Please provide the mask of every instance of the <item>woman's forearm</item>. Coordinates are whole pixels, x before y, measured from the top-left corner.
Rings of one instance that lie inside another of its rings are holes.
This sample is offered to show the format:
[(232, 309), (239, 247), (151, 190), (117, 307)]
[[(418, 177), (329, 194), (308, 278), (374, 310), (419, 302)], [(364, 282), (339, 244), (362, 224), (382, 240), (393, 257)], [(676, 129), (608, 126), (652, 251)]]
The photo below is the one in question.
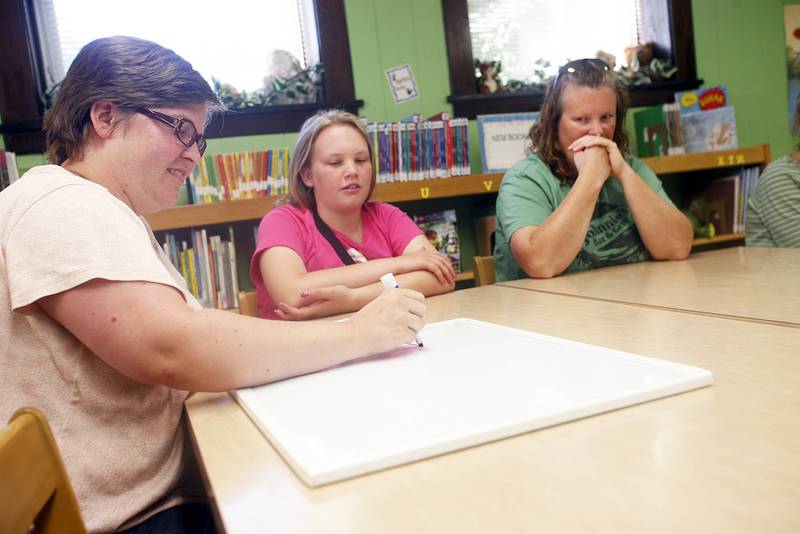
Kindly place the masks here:
[(596, 180), (583, 179), (579, 177), (564, 200), (542, 224), (520, 235), (520, 240), (516, 235), (512, 236), (512, 251), (517, 261), (529, 276), (536, 278), (549, 278), (562, 273), (573, 261), (584, 244), (599, 193), (603, 182)]
[(628, 205), (639, 233), (645, 246), (655, 259), (674, 260), (686, 259), (691, 250), (691, 244), (693, 233), (691, 225), (687, 218), (676, 208), (664, 200), (634, 171), (629, 167), (619, 178)]

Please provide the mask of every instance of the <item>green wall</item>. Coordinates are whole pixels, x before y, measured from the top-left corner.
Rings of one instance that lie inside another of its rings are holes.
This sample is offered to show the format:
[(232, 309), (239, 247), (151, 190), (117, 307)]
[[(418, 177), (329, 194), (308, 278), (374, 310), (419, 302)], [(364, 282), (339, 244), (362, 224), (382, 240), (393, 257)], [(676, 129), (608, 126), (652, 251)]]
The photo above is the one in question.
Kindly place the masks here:
[(784, 0), (694, 0), (692, 4), (693, 12), (696, 59), (699, 76), (709, 85), (727, 84), (730, 100), (736, 111), (737, 131), (740, 147), (769, 142), (773, 158), (791, 152), (794, 144), (790, 131), (783, 14), (783, 4), (797, 3)]
[[(706, 86), (726, 84), (736, 111), (739, 146), (769, 143), (774, 157), (791, 152), (794, 141), (789, 132), (788, 97), (783, 28), (783, 5), (791, 2), (784, 0), (693, 0), (693, 14), (696, 58), (699, 77), (705, 80)], [(448, 102), (449, 82), (441, 2), (437, 0), (345, 0), (356, 95), (366, 103), (359, 113), (372, 121), (394, 121), (415, 113), (427, 117), (443, 111), (453, 112)], [(464, 268), (470, 268), (474, 247), (472, 216), (483, 211), (494, 198), (488, 195), (430, 202), (404, 203), (402, 207), (410, 213), (453, 207), (458, 210)], [(261, 149), (267, 147), (292, 147), (296, 134), (276, 134), (212, 139), (209, 143), (209, 152), (214, 153)], [(385, 70), (406, 63), (411, 66), (420, 94), (416, 99), (400, 104), (394, 103), (385, 76)], [(479, 173), (481, 166), (476, 128), (473, 120), (470, 125), (472, 173)], [(43, 155), (26, 155), (18, 159), (21, 172), (44, 162)]]
[[(696, 57), (699, 77), (708, 85), (727, 84), (736, 113), (739, 142), (744, 146), (769, 142), (774, 157), (792, 151), (793, 139), (789, 132), (788, 97), (784, 50), (783, 21), (783, 6), (788, 0), (693, 0), (693, 13)], [(449, 92), (449, 83), (441, 3), (436, 0), (345, 0), (357, 99), (366, 101), (360, 113), (372, 121), (396, 120), (417, 112), (426, 117), (442, 111), (452, 111), (446, 99)], [(276, 134), (210, 140), (210, 152), (227, 152), (268, 147), (291, 147), (295, 134)], [(421, 96), (405, 103), (395, 105), (383, 71), (405, 63), (411, 65)], [(471, 127), (472, 164), (473, 172), (480, 170), (476, 131), (473, 123)], [(45, 161), (40, 154), (20, 157), (20, 166), (22, 170)]]

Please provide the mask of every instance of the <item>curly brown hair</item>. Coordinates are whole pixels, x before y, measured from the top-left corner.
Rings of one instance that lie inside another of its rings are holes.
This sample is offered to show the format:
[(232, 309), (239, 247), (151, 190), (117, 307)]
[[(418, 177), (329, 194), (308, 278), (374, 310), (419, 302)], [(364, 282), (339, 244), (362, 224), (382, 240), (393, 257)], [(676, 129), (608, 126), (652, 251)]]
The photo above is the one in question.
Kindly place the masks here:
[(628, 149), (628, 136), (624, 128), (624, 121), (629, 99), (626, 87), (619, 81), (611, 68), (603, 60), (591, 58), (572, 61), (559, 68), (558, 72), (549, 82), (538, 120), (532, 127), (529, 133), (530, 148), (529, 152), (537, 155), (562, 182), (570, 184), (576, 179), (577, 173), (558, 144), (558, 135), (559, 125), (563, 111), (563, 95), (568, 84), (592, 88), (608, 87), (614, 90), (616, 97), (616, 123), (613, 138), (621, 153), (626, 154)]

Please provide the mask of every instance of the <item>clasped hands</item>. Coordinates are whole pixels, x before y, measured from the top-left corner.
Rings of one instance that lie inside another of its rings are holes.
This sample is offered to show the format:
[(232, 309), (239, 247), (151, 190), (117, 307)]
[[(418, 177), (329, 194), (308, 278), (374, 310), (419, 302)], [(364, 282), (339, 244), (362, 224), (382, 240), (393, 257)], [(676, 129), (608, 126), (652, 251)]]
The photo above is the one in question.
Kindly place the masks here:
[(575, 165), (579, 173), (585, 168), (596, 169), (598, 175), (602, 175), (603, 181), (611, 175), (619, 179), (626, 174), (630, 167), (614, 141), (605, 137), (593, 135), (586, 135), (574, 141), (567, 149), (573, 152)]

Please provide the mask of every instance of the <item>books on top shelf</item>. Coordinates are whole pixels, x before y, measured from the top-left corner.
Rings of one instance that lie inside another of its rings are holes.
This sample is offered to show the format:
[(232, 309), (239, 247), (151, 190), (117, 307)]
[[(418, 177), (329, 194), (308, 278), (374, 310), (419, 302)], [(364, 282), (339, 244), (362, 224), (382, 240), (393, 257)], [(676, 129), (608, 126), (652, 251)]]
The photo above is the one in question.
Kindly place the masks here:
[[(424, 121), (416, 114), (403, 121), (388, 123), (371, 123), (366, 125), (369, 139), (373, 146), (374, 166), (378, 183), (443, 178), (470, 174), (468, 131), (468, 119), (450, 118), (446, 112)], [(271, 196), (282, 196), (288, 193), (288, 169), (290, 154), (288, 148), (275, 148), (259, 151), (205, 155), (188, 178), (185, 191), (180, 193), (178, 204), (206, 204), (224, 201)]]
[(19, 178), (19, 173), (16, 161), (16, 156), (14, 152), (3, 150), (5, 149), (0, 149), (0, 191), (1, 191)]
[(702, 183), (688, 192), (686, 205), (687, 211), (696, 217), (703, 226), (710, 224), (714, 226), (714, 235), (744, 232), (746, 227), (746, 207), (750, 196), (755, 188), (760, 172), (759, 166), (742, 168), (737, 174), (718, 178)]
[(686, 151), (688, 153), (723, 150), (737, 148), (738, 142), (734, 108), (731, 106), (701, 111), (691, 112), (682, 114)]
[(412, 218), (422, 231), (431, 244), (440, 252), (449, 257), (456, 273), (461, 273), (460, 250), (460, 245), (457, 224), (456, 210), (452, 209), (447, 210), (437, 211), (424, 214), (414, 215)]
[(234, 228), (228, 227), (227, 236), (209, 235), (206, 229), (188, 230), (188, 240), (179, 240), (174, 233), (164, 233), (163, 249), (177, 271), (181, 273), (189, 290), (200, 302), (204, 307), (225, 309), (238, 307), (238, 294), (239, 290)]
[(738, 147), (734, 109), (729, 103), (727, 88), (723, 85), (706, 89), (677, 92), (673, 103), (645, 108), (634, 113), (634, 124), (638, 155), (642, 157), (647, 157), (724, 150)]
[(680, 113), (685, 113), (709, 110), (728, 106), (728, 91), (725, 85), (718, 86), (705, 89), (697, 89), (679, 92), (675, 92), (675, 103), (679, 105)]
[(470, 174), (468, 134), (468, 119), (452, 118), (446, 113), (442, 113), (430, 120), (421, 120), (419, 116), (413, 115), (402, 121), (388, 123), (368, 123), (366, 128), (373, 147), (374, 167), (378, 183), (404, 182), (466, 175)]
[(669, 103), (659, 106), (648, 107), (633, 113), (637, 152), (640, 157), (647, 157), (673, 155), (686, 153), (682, 117), (678, 105), (673, 103)]

